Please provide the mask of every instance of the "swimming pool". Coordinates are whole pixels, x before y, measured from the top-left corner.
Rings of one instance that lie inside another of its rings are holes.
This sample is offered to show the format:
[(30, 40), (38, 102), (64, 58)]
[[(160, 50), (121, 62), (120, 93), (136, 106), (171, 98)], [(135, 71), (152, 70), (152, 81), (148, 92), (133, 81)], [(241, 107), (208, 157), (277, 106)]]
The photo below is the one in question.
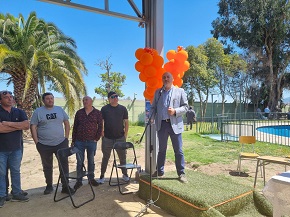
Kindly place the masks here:
[(257, 130), (261, 132), (275, 135), (287, 137), (290, 137), (290, 125), (280, 125), (278, 126), (268, 126), (258, 127)]

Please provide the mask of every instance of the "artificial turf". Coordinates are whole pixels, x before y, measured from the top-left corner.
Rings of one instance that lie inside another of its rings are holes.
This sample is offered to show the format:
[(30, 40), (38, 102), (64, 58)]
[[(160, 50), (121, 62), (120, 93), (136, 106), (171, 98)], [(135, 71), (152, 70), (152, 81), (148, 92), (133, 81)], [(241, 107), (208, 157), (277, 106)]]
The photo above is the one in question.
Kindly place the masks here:
[(155, 178), (152, 179), (152, 192), (150, 189), (150, 179), (149, 175), (143, 175), (140, 177), (139, 188), (139, 197), (145, 200), (153, 200), (155, 204), (170, 213), (176, 216), (180, 216), (184, 217), (188, 216), (207, 217), (230, 216), (271, 216), (272, 209), (263, 196), (253, 196), (258, 194), (253, 188), (236, 183), (229, 179), (222, 177), (210, 176), (200, 172), (188, 170), (185, 174), (188, 180), (187, 184), (179, 182), (176, 172), (174, 171), (166, 173), (166, 177), (157, 179)]

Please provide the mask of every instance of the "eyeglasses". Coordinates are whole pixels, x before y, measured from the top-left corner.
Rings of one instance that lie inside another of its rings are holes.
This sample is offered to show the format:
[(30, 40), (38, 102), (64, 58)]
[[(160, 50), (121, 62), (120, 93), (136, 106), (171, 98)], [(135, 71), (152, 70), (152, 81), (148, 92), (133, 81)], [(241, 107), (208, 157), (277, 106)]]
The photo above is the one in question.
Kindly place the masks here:
[(118, 98), (118, 95), (113, 95), (109, 97), (112, 99)]
[(1, 91), (0, 94), (7, 95), (8, 94), (12, 95), (12, 92), (10, 91)]

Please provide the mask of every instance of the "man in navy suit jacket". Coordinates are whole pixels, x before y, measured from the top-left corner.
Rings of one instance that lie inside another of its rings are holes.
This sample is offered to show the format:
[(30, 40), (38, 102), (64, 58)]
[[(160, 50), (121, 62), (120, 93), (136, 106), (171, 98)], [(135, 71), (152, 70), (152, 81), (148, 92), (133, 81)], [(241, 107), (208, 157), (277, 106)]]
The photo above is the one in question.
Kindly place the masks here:
[(185, 174), (185, 163), (184, 156), (182, 148), (182, 132), (184, 131), (183, 118), (182, 116), (187, 112), (188, 108), (188, 101), (184, 89), (173, 86), (173, 76), (169, 72), (165, 72), (162, 76), (163, 87), (157, 90), (156, 90), (150, 112), (152, 115), (151, 123), (155, 119), (156, 126), (158, 134), (159, 144), (159, 149), (158, 153), (156, 171), (152, 175), (152, 177), (162, 177), (164, 174), (164, 167), (166, 155), (167, 145), (169, 135), (170, 136), (173, 147), (175, 154), (175, 162), (177, 173), (181, 182), (186, 183), (187, 181)]

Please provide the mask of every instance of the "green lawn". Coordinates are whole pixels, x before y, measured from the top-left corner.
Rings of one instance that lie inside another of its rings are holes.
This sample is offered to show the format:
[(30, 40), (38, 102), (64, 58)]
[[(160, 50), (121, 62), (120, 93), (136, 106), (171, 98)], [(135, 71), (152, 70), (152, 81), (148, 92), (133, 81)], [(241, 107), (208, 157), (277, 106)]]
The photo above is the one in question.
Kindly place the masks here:
[[(185, 159), (187, 163), (195, 163), (197, 167), (199, 165), (204, 165), (214, 163), (221, 163), (228, 164), (237, 159), (240, 150), (240, 146), (238, 142), (231, 141), (227, 142), (223, 142), (204, 137), (194, 132), (194, 131), (184, 131), (182, 135), (183, 135), (183, 148)], [(290, 155), (290, 147), (286, 146), (268, 143), (262, 142), (257, 142), (255, 146), (255, 151), (261, 155), (281, 156), (285, 156)], [(135, 126), (129, 126), (129, 132), (128, 139), (133, 142), (138, 141), (142, 134), (145, 127)], [(174, 153), (171, 145), (169, 145), (167, 153), (167, 160), (174, 161)], [(251, 151), (251, 146), (244, 148), (245, 151)], [(142, 142), (144, 143), (145, 139)]]

